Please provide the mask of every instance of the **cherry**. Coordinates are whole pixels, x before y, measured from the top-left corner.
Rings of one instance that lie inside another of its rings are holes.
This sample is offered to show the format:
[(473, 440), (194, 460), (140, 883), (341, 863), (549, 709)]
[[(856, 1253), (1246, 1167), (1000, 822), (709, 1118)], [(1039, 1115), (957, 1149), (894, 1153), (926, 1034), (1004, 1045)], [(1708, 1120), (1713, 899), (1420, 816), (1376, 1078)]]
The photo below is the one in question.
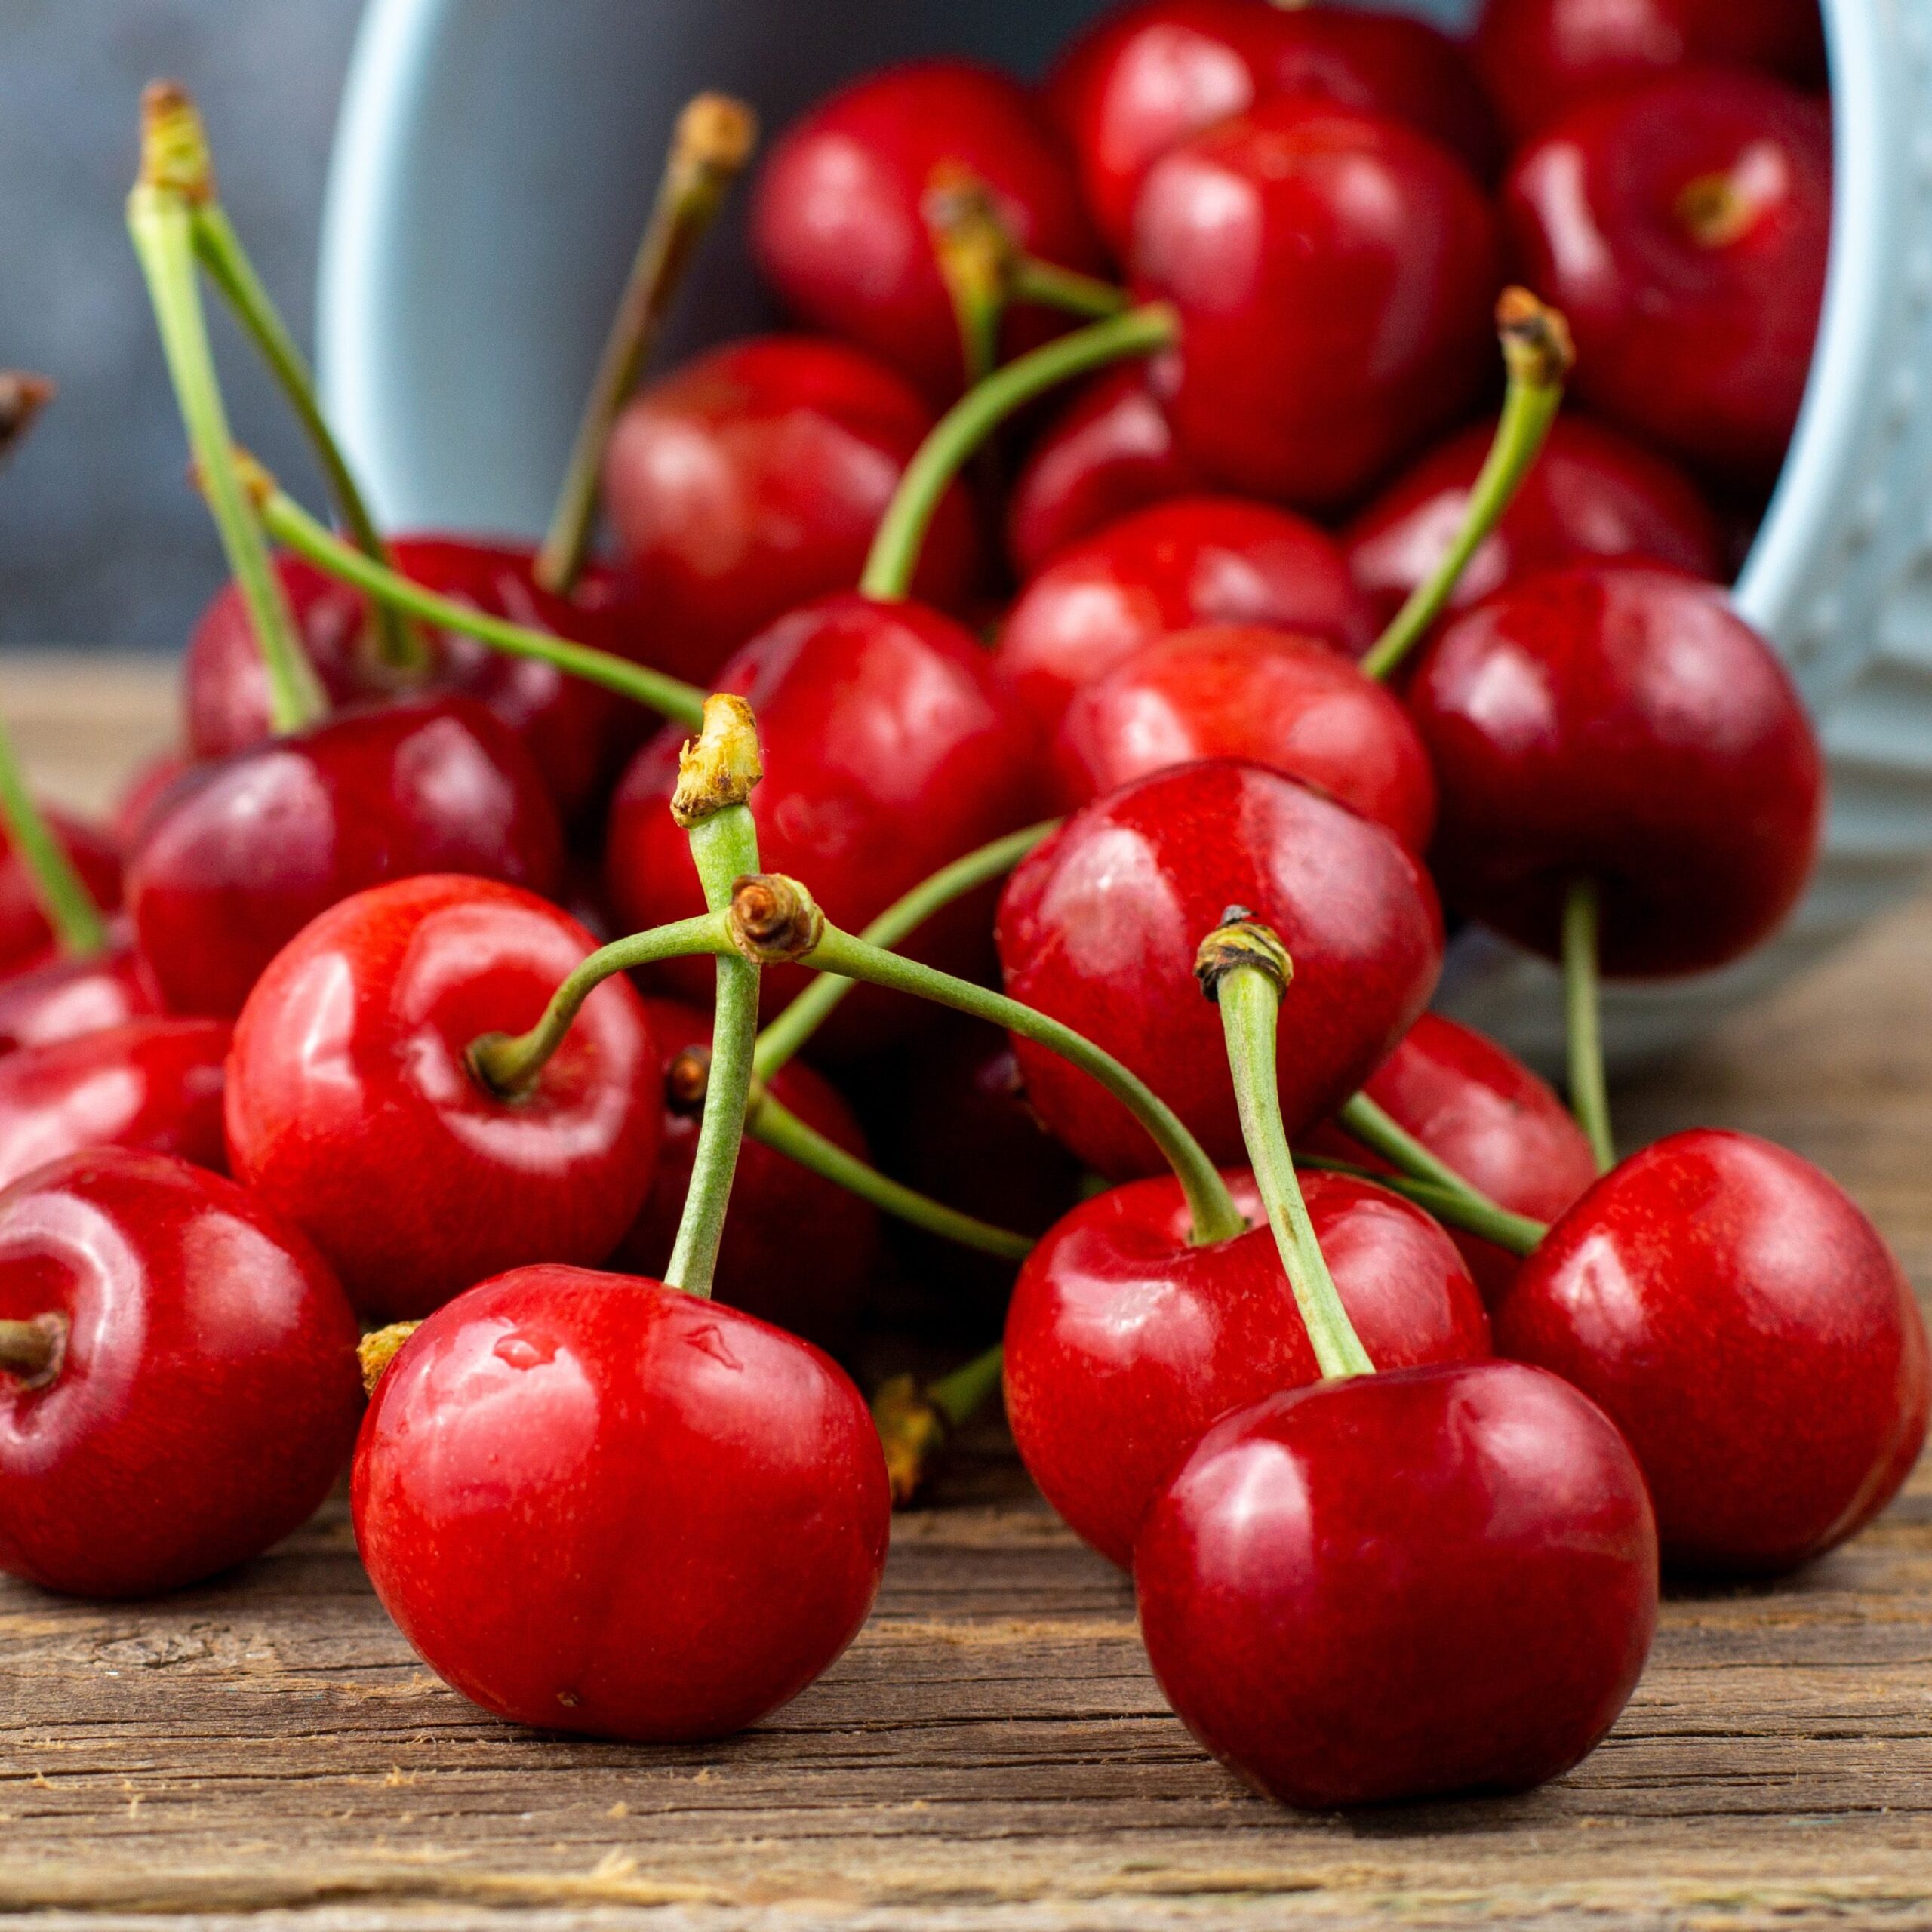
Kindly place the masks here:
[(1145, 645), (1073, 695), (1060, 723), (1053, 752), (1062, 800), (1073, 808), (1146, 774), (1204, 759), (1232, 757), (1265, 765), (1312, 786), (1385, 828), (1418, 854), (1426, 847), (1435, 817), (1435, 784), (1423, 746), (1399, 700), (1324, 641), (1303, 635), (1250, 626), (1220, 625), (1180, 632)]
[[(1320, 1370), (1266, 1221), (1233, 1240), (1190, 1246), (1189, 1212), (1177, 1182), (1163, 1177), (1115, 1187), (1080, 1204), (1051, 1229), (1022, 1265), (1005, 1324), (1005, 1404), (1015, 1443), (1033, 1481), (1070, 1527), (1112, 1562), (1129, 1565), (1142, 1516), (1159, 1485), (1216, 1418), (1257, 1398), (1317, 1380)], [(1475, 1284), (1447, 1237), (1425, 1213), (1374, 1185), (1337, 1174), (1309, 1174), (1304, 1181), (1309, 1213), (1345, 1306), (1378, 1366), (1472, 1360), (1489, 1353), (1488, 1326)], [(1251, 1178), (1237, 1174), (1230, 1181), (1243, 1211), (1259, 1218), (1260, 1204)]]
[(1823, 790), (1819, 749), (1801, 699), (1778, 658), (1714, 588), (1651, 566), (1576, 565), (1529, 577), (1450, 624), (1420, 660), (1408, 694), (1411, 712), (1438, 774), (1441, 815), (1432, 864), (1449, 903), (1534, 951), (1558, 955), (1565, 901), (1578, 881), (1594, 881), (1601, 899), (1603, 970), (1624, 976), (1689, 972), (1721, 964), (1748, 950), (1780, 921), (1807, 882), (1819, 834)]
[(349, 1454), (361, 1408), (355, 1321), (339, 1287), (307, 1241), (260, 1201), (226, 1179), (165, 1155), (109, 1149), (76, 1154), (36, 1170), (0, 1195), (0, 1569), (53, 1589), (103, 1598), (144, 1595), (195, 1581), (257, 1554), (302, 1523), (326, 1496)]
[[(1053, 264), (1086, 272), (1101, 261), (1067, 157), (1027, 90), (1008, 76), (964, 61), (936, 60), (897, 66), (863, 78), (827, 97), (787, 130), (768, 154), (757, 183), (751, 218), (753, 250), (760, 268), (789, 309), (809, 324), (852, 340), (907, 373), (936, 401), (958, 394), (965, 370), (958, 318), (937, 265), (923, 208), (935, 169), (945, 166), (970, 171), (989, 191), (1003, 223), (1022, 250)], [(1057, 324), (1038, 309), (1018, 304), (1010, 312), (1002, 337), (1009, 355), (1044, 340)]]
[(645, 1280), (549, 1265), (521, 1269), (479, 1285), (433, 1315), (411, 1337), (377, 1386), (355, 1454), (352, 1500), (358, 1544), (377, 1595), (414, 1647), (453, 1687), (502, 1718), (543, 1727), (662, 1743), (721, 1737), (752, 1724), (797, 1694), (837, 1659), (863, 1623), (879, 1585), (888, 1543), (889, 1496), (878, 1438), (860, 1394), (832, 1361), (811, 1345), (742, 1312)]
[(61, 958), (0, 979), (0, 1053), (78, 1036), (162, 1011), (161, 995), (142, 957), (124, 937), (112, 940), (106, 951), (97, 955)]
[(150, 812), (175, 781), (193, 763), (192, 757), (180, 752), (166, 751), (146, 760), (129, 779), (114, 805), (109, 827), (112, 841), (123, 854), (129, 854), (139, 842)]
[[(0, 974), (42, 964), (56, 956), (56, 935), (42, 908), (38, 885), (3, 829), (0, 829)], [(58, 810), (44, 810), (43, 814), (59, 843), (72, 860), (96, 906), (110, 911), (121, 903), (122, 885), (120, 854), (112, 838), (92, 825)]]
[[(842, 343), (808, 336), (772, 334), (720, 346), (685, 365), (635, 396), (617, 420), (605, 463), (605, 497), (649, 623), (651, 661), (695, 681), (707, 682), (730, 653), (792, 607), (856, 583), (876, 525), (908, 461), (934, 423), (930, 407), (896, 370)], [(928, 601), (954, 609), (970, 595), (979, 574), (978, 546), (970, 504), (958, 488), (946, 495), (925, 540), (915, 589)]]
[(1495, 1310), (1499, 1349), (1564, 1376), (1602, 1407), (1628, 1438), (1651, 1486), (1666, 1564), (1683, 1571), (1758, 1574), (1788, 1570), (1847, 1539), (1885, 1506), (1913, 1466), (1926, 1434), (1928, 1384), (1927, 1339), (1915, 1300), (1897, 1262), (1866, 1217), (1829, 1177), (1799, 1157), (1749, 1134), (1700, 1129), (1673, 1135), (1626, 1161), (1583, 1196), (1526, 1263)]
[[(1460, 612), (1534, 571), (1589, 559), (1653, 561), (1714, 581), (1729, 575), (1718, 521), (1689, 480), (1668, 462), (1606, 426), (1567, 414), (1552, 423), (1541, 452), (1524, 478), (1499, 522), (1466, 565), (1447, 608)], [(1385, 623), (1441, 561), (1463, 521), (1472, 486), (1490, 450), (1493, 428), (1479, 424), (1460, 432), (1424, 456), (1354, 519), (1344, 537), (1349, 567)]]
[(1758, 75), (1703, 72), (1675, 75), (1578, 109), (1525, 149), (1512, 165), (1503, 202), (1505, 219), (1523, 278), (1567, 314), (1577, 340), (1578, 394), (1617, 422), (1728, 479), (1762, 486), (1777, 475), (1804, 391), (1823, 294), (1830, 224), (1832, 168), (1829, 117), (1826, 105)]
[(502, 724), (474, 700), (452, 694), (340, 714), (325, 722), (195, 768), (157, 808), (129, 869), (128, 902), (139, 943), (171, 1011), (232, 1016), (270, 958), (319, 912), (361, 888), (410, 873), (469, 872), (548, 892), (560, 883), (561, 854), (556, 816), (526, 752)]
[(1493, 98), (1518, 140), (1534, 135), (1580, 104), (1688, 63), (1761, 70), (1805, 87), (1820, 85), (1825, 76), (1824, 48), (1817, 0), (1486, 0), (1475, 43), (1477, 59)]
[[(1193, 979), (1195, 944), (1230, 904), (1250, 907), (1278, 931), (1294, 961), (1293, 1001), (1280, 1067), (1291, 1134), (1327, 1115), (1372, 1072), (1426, 1004), (1441, 965), (1442, 929), (1433, 890), (1418, 863), (1388, 832), (1291, 780), (1254, 764), (1219, 761), (1158, 772), (1084, 807), (1018, 866), (1001, 897), (996, 936), (1008, 992), (1084, 1034), (1143, 1078), (1225, 1166), (1244, 1158), (1238, 1121), (1219, 1051), (1219, 1026)], [(1023, 1040), (1016, 1046), (1032, 1105), (1057, 1137), (1094, 1169), (1115, 1179), (1150, 1171), (1150, 1146), (1128, 1115), (1074, 1069)]]
[(1252, 1786), (1287, 1804), (1318, 1809), (1452, 1792), (1523, 1791), (1580, 1761), (1609, 1730), (1641, 1675), (1656, 1624), (1657, 1535), (1641, 1473), (1618, 1432), (1595, 1407), (1555, 1377), (1512, 1362), (1481, 1361), (1350, 1377), (1268, 1396), (1217, 1423), (1151, 1503), (1135, 1550), (1134, 1571), (1141, 1631), (1157, 1680), (1177, 1715), (1205, 1747)]
[[(749, 1137), (740, 1148), (712, 1289), (719, 1300), (823, 1343), (848, 1340), (878, 1258), (881, 1237), (876, 1211), (856, 1196)], [(676, 1001), (649, 998), (643, 1004), (658, 1054), (665, 1107), (661, 1149), (644, 1208), (608, 1259), (626, 1272), (660, 1276), (669, 1257), (688, 1191), (709, 1060), (711, 1015)], [(857, 1118), (837, 1089), (809, 1066), (794, 1060), (765, 1083), (770, 1096), (845, 1151), (869, 1163), (872, 1156)], [(811, 1266), (799, 1266), (801, 1241), (810, 1242)]]
[(1332, 537), (1293, 513), (1229, 497), (1179, 497), (1124, 518), (1060, 552), (1023, 590), (1008, 614), (995, 646), (998, 663), (1017, 694), (1049, 728), (1057, 724), (1074, 691), (1164, 634), (1204, 624), (1266, 625), (1318, 638), (1356, 657), (1371, 643), (1374, 622)]
[[(919, 605), (847, 595), (823, 599), (786, 615), (747, 645), (719, 669), (715, 688), (746, 698), (757, 718), (765, 774), (751, 802), (766, 869), (803, 878), (829, 918), (856, 930), (941, 865), (1038, 817), (1036, 736), (971, 635), (950, 620)], [(685, 731), (668, 726), (642, 750), (621, 782), (613, 808), (606, 860), (610, 898), (621, 921), (634, 928), (661, 924), (703, 910), (697, 875), (667, 808)], [(985, 895), (975, 895), (927, 923), (911, 945), (915, 956), (970, 970), (981, 964), (986, 920)], [(844, 1003), (820, 1040), (835, 1052), (901, 1035), (919, 1018), (914, 1004), (864, 992)], [(713, 971), (709, 960), (694, 958), (660, 968), (664, 982), (694, 1002), (706, 998)], [(768, 1002), (782, 1004), (811, 977), (801, 968), (780, 966), (762, 974)]]

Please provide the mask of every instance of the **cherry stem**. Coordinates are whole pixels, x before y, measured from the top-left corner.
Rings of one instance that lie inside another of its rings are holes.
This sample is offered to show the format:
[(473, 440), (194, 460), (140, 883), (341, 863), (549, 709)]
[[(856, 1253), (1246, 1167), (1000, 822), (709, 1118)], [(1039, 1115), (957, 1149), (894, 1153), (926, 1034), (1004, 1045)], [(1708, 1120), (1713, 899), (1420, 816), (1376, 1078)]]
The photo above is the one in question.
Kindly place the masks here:
[(746, 103), (728, 96), (706, 92), (688, 101), (676, 122), (654, 202), (591, 384), (549, 528), (536, 557), (533, 575), (540, 586), (557, 595), (568, 594), (580, 573), (589, 550), (598, 503), (604, 454), (612, 426), (639, 376), (686, 271), (728, 190), (750, 158), (758, 140), (757, 117)]
[(923, 1485), (931, 1458), (944, 1446), (949, 1436), (983, 1407), (999, 1388), (1003, 1371), (1003, 1346), (996, 1343), (964, 1364), (922, 1388), (909, 1373), (891, 1377), (875, 1393), (871, 1407), (884, 1450), (894, 1507), (912, 1502)]
[(1371, 1182), (1421, 1207), (1444, 1226), (1479, 1237), (1519, 1257), (1533, 1253), (1548, 1231), (1547, 1224), (1509, 1211), (1465, 1189), (1449, 1189), (1404, 1174), (1382, 1172), (1357, 1164), (1305, 1152), (1296, 1157), (1302, 1168)]
[(1380, 680), (1389, 678), (1441, 616), (1475, 554), (1503, 516), (1542, 449), (1560, 408), (1574, 352), (1565, 318), (1523, 288), (1506, 288), (1497, 306), (1497, 323), (1507, 373), (1506, 396), (1495, 433), (1481, 469), (1471, 488), (1459, 530), (1432, 571), (1414, 588), (1360, 664), (1364, 674)]
[(207, 334), (196, 275), (193, 236), (195, 197), (205, 180), (205, 152), (191, 102), (172, 84), (156, 83), (143, 95), (141, 168), (126, 210), (130, 236), (144, 275), (197, 475), (246, 605), (266, 672), (272, 725), (278, 734), (300, 728), (325, 715), (328, 706), (321, 684), (299, 641), (292, 614), (241, 480)]
[(1293, 972), (1289, 957), (1277, 935), (1238, 909), (1231, 909), (1226, 923), (1202, 942), (1195, 968), (1208, 997), (1219, 1004), (1244, 1141), (1258, 1187), (1297, 1304), (1324, 1380), (1374, 1372), (1374, 1366), (1343, 1306), (1306, 1211), (1280, 1112), (1277, 1065), (1279, 1009)]
[(27, 786), (9, 734), (0, 728), (0, 814), (12, 846), (29, 873), (40, 906), (67, 955), (78, 958), (97, 956), (106, 949), (109, 939), (104, 920), (73, 860), (51, 829)]
[(29, 1387), (42, 1386), (57, 1376), (64, 1357), (70, 1324), (64, 1315), (51, 1312), (25, 1319), (0, 1319), (0, 1372), (13, 1376)]
[(1175, 312), (1164, 303), (1137, 307), (1069, 333), (1009, 363), (968, 392), (934, 426), (909, 464), (875, 534), (859, 586), (861, 594), (883, 601), (899, 601), (908, 595), (930, 521), (961, 468), (993, 429), (1026, 403), (1074, 376), (1128, 358), (1153, 354), (1171, 345), (1179, 328)]
[(1401, 1126), (1364, 1093), (1357, 1093), (1337, 1112), (1337, 1121), (1352, 1137), (1384, 1158), (1404, 1177), (1460, 1199), (1472, 1213), (1503, 1215), (1507, 1213)]
[(56, 394), (56, 386), (50, 379), (38, 374), (17, 370), (0, 370), (0, 461), (10, 457), (36, 420), (41, 411)]
[(1600, 912), (1598, 889), (1593, 879), (1579, 879), (1571, 886), (1565, 900), (1561, 926), (1570, 1097), (1572, 1111), (1590, 1142), (1599, 1174), (1607, 1173), (1617, 1164), (1601, 1036), (1598, 962)]
[[(1060, 823), (1051, 819), (989, 842), (937, 871), (915, 885), (870, 922), (858, 936), (868, 944), (884, 949), (895, 948), (934, 915), (965, 894), (1008, 873)], [(761, 1033), (758, 1044), (755, 1069), (760, 1079), (768, 1080), (801, 1051), (853, 988), (854, 982), (828, 974), (817, 978)]]
[(550, 663), (566, 673), (611, 689), (667, 718), (695, 727), (702, 721), (705, 697), (697, 688), (611, 653), (496, 617), (433, 593), (363, 554), (330, 531), (284, 492), (254, 459), (242, 457), (242, 466), (267, 531), (286, 548), (371, 597), (438, 627), (472, 636), (506, 654)]
[(986, 183), (979, 177), (955, 163), (942, 162), (934, 171), (921, 206), (937, 266), (955, 312), (966, 385), (969, 390), (983, 381), (998, 367), (1001, 329), (1008, 301), (1011, 242)]
[(1009, 285), (1011, 300), (1046, 307), (1086, 320), (1101, 320), (1125, 312), (1132, 303), (1129, 294), (1118, 285), (1029, 254), (1020, 254), (1012, 263)]

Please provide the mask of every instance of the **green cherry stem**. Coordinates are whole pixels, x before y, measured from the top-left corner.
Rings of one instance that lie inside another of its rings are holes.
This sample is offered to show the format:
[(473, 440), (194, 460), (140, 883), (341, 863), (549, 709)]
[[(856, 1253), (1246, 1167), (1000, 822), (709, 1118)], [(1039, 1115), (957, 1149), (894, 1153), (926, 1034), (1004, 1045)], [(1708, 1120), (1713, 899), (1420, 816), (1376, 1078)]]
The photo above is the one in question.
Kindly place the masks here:
[(1601, 1036), (1598, 958), (1599, 899), (1595, 881), (1580, 878), (1571, 886), (1564, 905), (1562, 944), (1570, 1096), (1572, 1110), (1589, 1140), (1600, 1174), (1608, 1172), (1616, 1164)]
[(1337, 1112), (1337, 1121), (1350, 1137), (1383, 1158), (1401, 1174), (1486, 1206), (1494, 1206), (1474, 1186), (1400, 1125), (1364, 1093), (1357, 1093)]
[(951, 1435), (988, 1403), (999, 1389), (1004, 1366), (1003, 1346), (995, 1343), (954, 1371), (921, 1387), (917, 1378), (909, 1374), (894, 1377), (880, 1386), (871, 1407), (885, 1457), (894, 1506), (900, 1507), (912, 1500), (924, 1483), (931, 1460)]
[(1521, 288), (1506, 288), (1497, 304), (1497, 323), (1508, 377), (1505, 400), (1491, 448), (1469, 494), (1460, 526), (1435, 568), (1414, 589), (1361, 663), (1364, 672), (1380, 680), (1389, 678), (1445, 609), (1471, 559), (1500, 520), (1541, 451), (1559, 409), (1574, 352), (1565, 318)]
[(749, 161), (756, 144), (758, 124), (751, 108), (730, 96), (706, 93), (694, 97), (678, 116), (656, 195), (590, 386), (548, 531), (537, 552), (533, 574), (538, 585), (558, 595), (569, 592), (589, 552), (598, 501), (603, 456), (612, 425), (636, 381), (687, 269), (730, 187)]
[(909, 464), (878, 529), (859, 584), (862, 594), (888, 601), (906, 597), (931, 519), (961, 468), (993, 429), (1026, 403), (1072, 377), (1128, 358), (1151, 355), (1172, 345), (1179, 326), (1174, 312), (1164, 303), (1138, 306), (1071, 332), (1004, 365), (971, 390), (935, 426)]
[(1548, 1231), (1547, 1225), (1507, 1210), (1465, 1189), (1451, 1189), (1404, 1174), (1379, 1171), (1355, 1163), (1303, 1153), (1296, 1156), (1300, 1167), (1314, 1171), (1334, 1173), (1373, 1183), (1416, 1204), (1447, 1226), (1475, 1235), (1521, 1257), (1533, 1253)]
[(106, 950), (109, 940), (103, 918), (73, 860), (51, 829), (26, 783), (10, 734), (0, 728), (0, 814), (12, 846), (28, 870), (39, 903), (64, 952), (74, 958), (95, 957)]
[(266, 671), (272, 723), (277, 734), (298, 729), (326, 714), (327, 702), (317, 676), (300, 643), (288, 601), (242, 482), (216, 375), (197, 284), (193, 239), (192, 197), (199, 177), (198, 125), (186, 95), (171, 83), (156, 83), (143, 94), (141, 171), (128, 202), (127, 226), (146, 280), (198, 477), (246, 606)]
[(1280, 1112), (1277, 1071), (1279, 1010), (1293, 971), (1288, 955), (1275, 934), (1242, 912), (1204, 940), (1195, 968), (1206, 995), (1220, 1006), (1244, 1143), (1286, 1273), (1324, 1380), (1372, 1372), (1374, 1367), (1343, 1308), (1308, 1215)]
[(1125, 290), (1106, 281), (1023, 254), (1014, 260), (1010, 272), (1009, 300), (1045, 307), (1084, 320), (1097, 321), (1121, 314), (1131, 306), (1131, 298)]

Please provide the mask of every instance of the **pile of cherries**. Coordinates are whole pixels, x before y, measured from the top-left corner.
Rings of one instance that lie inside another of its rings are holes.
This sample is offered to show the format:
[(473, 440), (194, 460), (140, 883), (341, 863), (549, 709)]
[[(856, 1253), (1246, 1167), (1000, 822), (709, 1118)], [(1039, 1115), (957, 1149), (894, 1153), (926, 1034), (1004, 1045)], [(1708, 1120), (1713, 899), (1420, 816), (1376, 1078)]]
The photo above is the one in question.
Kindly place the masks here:
[[(1596, 1035), (1598, 983), (1718, 968), (1771, 933), (1805, 887), (1823, 811), (1818, 744), (1791, 679), (1719, 588), (1774, 479), (1804, 389), (1826, 266), (1830, 133), (1812, 0), (1490, 0), (1474, 41), (1312, 0), (1140, 0), (1100, 14), (1038, 88), (952, 60), (863, 77), (782, 132), (751, 187), (754, 253), (795, 328), (723, 345), (638, 387), (654, 330), (756, 138), (748, 109), (703, 96), (683, 115), (543, 543), (379, 530), (222, 206), (193, 103), (151, 88), (129, 220), (195, 460), (232, 572), (189, 641), (182, 751), (139, 778), (107, 832), (40, 811), (0, 743), (0, 1568), (59, 1591), (128, 1597), (186, 1585), (256, 1554), (305, 1519), (352, 1460), (355, 1533), (377, 1593), (430, 1666), (488, 1710), (530, 1725), (648, 1741), (715, 1737), (757, 1721), (821, 1674), (869, 1613), (889, 1522), (948, 1435), (999, 1392), (1026, 1467), (1075, 1533), (1133, 1574), (1153, 1669), (1201, 1743), (1260, 1789), (1303, 1806), (1529, 1786), (1577, 1762), (1615, 1721), (1648, 1654), (1660, 1575), (1775, 1575), (1854, 1534), (1898, 1490), (1927, 1429), (1927, 1339), (1897, 1262), (1829, 1177), (1751, 1136), (1694, 1131), (1617, 1158)], [(1500, 1045), (1426, 1010), (1444, 961), (1444, 906), (1563, 965), (1571, 1019), (1569, 1104)], [(306, 512), (233, 442), (208, 343), (203, 285), (228, 300), (315, 442), (335, 527)], [(883, 1299), (971, 1358), (863, 1396), (837, 1360)], [(43, 390), (0, 383), (0, 432), (23, 428)]]

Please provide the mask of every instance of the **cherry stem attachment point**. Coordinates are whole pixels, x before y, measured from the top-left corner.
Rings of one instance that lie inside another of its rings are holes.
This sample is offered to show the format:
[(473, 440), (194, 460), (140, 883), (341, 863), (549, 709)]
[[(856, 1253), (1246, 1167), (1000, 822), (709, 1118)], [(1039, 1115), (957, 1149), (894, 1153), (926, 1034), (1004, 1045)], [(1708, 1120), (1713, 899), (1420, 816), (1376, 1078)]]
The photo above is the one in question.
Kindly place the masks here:
[(1569, 1090), (1572, 1110), (1590, 1142), (1599, 1174), (1607, 1173), (1617, 1164), (1601, 1036), (1599, 977), (1599, 898), (1595, 881), (1581, 878), (1571, 885), (1564, 901), (1562, 926), (1562, 957), (1564, 985)]
[(952, 1434), (986, 1404), (999, 1388), (1003, 1372), (1003, 1346), (996, 1343), (955, 1370), (921, 1388), (916, 1377), (909, 1374), (894, 1377), (880, 1386), (871, 1406), (884, 1449), (894, 1508), (912, 1501), (924, 1483), (931, 1460)]
[(675, 126), (657, 193), (591, 384), (549, 526), (537, 555), (533, 574), (540, 586), (557, 595), (568, 594), (578, 577), (589, 552), (598, 503), (603, 457), (612, 425), (636, 382), (686, 270), (730, 187), (749, 161), (757, 144), (758, 122), (749, 106), (731, 97), (709, 92), (695, 96), (681, 110)]
[(1230, 909), (1226, 923), (1202, 942), (1196, 968), (1206, 995), (1220, 1007), (1244, 1137), (1257, 1183), (1291, 1286), (1324, 1380), (1374, 1372), (1374, 1367), (1339, 1297), (1312, 1226), (1297, 1180), (1280, 1111), (1277, 1066), (1279, 1010), (1293, 972), (1288, 954), (1277, 936), (1240, 909)]
[(1505, 399), (1490, 450), (1469, 493), (1461, 524), (1436, 567), (1411, 593), (1360, 664), (1366, 675), (1387, 679), (1426, 635), (1446, 608), (1472, 558), (1502, 518), (1540, 454), (1559, 410), (1574, 354), (1566, 318), (1524, 289), (1512, 286), (1500, 297), (1495, 315), (1508, 377)]
[(1506, 1209), (1465, 1189), (1452, 1189), (1406, 1175), (1380, 1171), (1352, 1162), (1304, 1153), (1296, 1156), (1300, 1168), (1340, 1174), (1374, 1183), (1420, 1206), (1447, 1227), (1477, 1236), (1521, 1257), (1534, 1252), (1549, 1230), (1546, 1224)]
[(998, 365), (1000, 335), (1008, 300), (1012, 241), (987, 185), (981, 177), (957, 162), (942, 162), (933, 171), (921, 205), (935, 261), (955, 313), (966, 386), (970, 389), (984, 380)]
[(369, 1331), (358, 1342), (357, 1352), (365, 1396), (373, 1397), (378, 1384), (405, 1344), (422, 1324), (419, 1320), (406, 1320)]
[(0, 1375), (11, 1376), (29, 1389), (44, 1386), (57, 1377), (64, 1359), (70, 1323), (64, 1314), (51, 1312), (24, 1319), (0, 1319)]

